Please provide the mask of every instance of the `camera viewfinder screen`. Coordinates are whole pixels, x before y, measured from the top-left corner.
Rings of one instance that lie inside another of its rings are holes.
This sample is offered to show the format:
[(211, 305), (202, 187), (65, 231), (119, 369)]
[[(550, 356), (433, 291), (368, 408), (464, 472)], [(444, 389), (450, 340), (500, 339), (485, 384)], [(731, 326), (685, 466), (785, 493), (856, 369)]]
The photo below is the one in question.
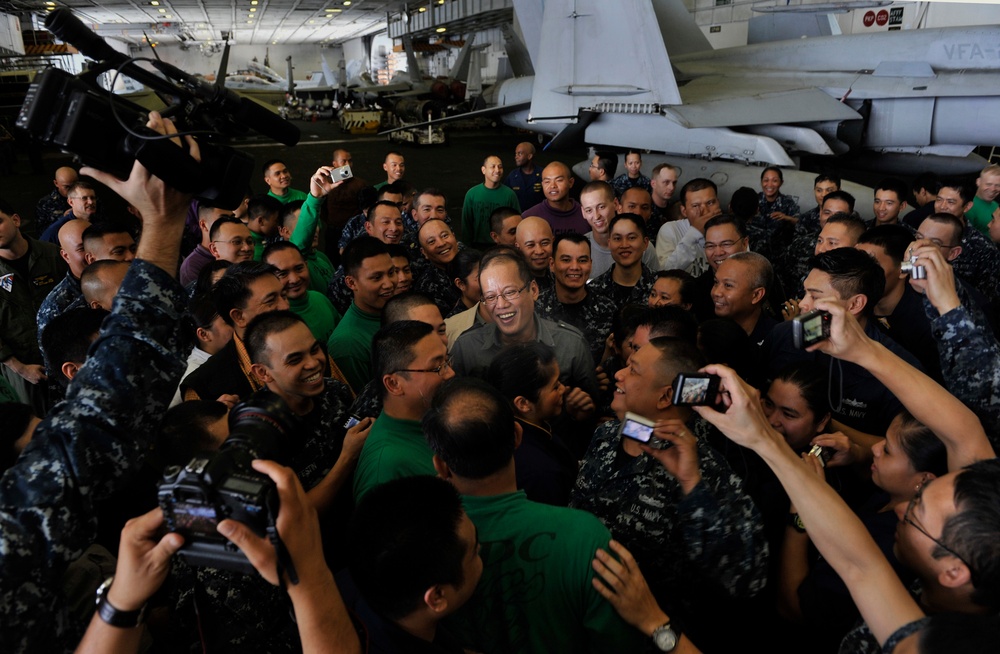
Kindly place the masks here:
[(635, 440), (648, 443), (653, 433), (653, 427), (644, 425), (633, 420), (626, 420), (623, 430), (623, 434)]
[(818, 315), (814, 318), (803, 323), (803, 333), (805, 341), (808, 342), (823, 339), (823, 315)]
[(706, 399), (707, 394), (710, 384), (710, 378), (700, 377), (698, 378), (686, 378), (682, 389), (681, 396), (682, 402), (690, 404), (703, 403)]

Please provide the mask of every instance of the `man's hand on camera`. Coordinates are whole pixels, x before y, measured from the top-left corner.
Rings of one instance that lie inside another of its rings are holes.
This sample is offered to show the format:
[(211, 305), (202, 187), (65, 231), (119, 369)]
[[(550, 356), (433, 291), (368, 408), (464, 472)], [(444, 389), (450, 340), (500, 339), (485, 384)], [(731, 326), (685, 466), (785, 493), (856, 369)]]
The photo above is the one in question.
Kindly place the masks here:
[(344, 180), (334, 181), (332, 177), (332, 171), (336, 169), (331, 166), (320, 166), (310, 179), (310, 194), (317, 198), (325, 197), (328, 193), (338, 186), (343, 183)]
[(157, 540), (157, 536), (164, 521), (163, 513), (159, 507), (145, 514), (128, 521), (122, 531), (114, 582), (108, 591), (108, 603), (122, 611), (131, 611), (140, 609), (164, 582), (169, 571), (171, 556), (183, 546), (184, 538), (178, 533), (168, 533)]
[[(324, 561), (317, 511), (309, 501), (301, 484), (293, 471), (272, 461), (256, 460), (252, 464), (255, 470), (267, 475), (275, 482), (280, 500), (280, 506), (277, 522), (278, 533), (292, 560), (299, 578), (303, 582), (325, 576), (332, 576)], [(240, 548), (250, 562), (269, 583), (278, 585), (276, 549), (267, 538), (259, 536), (243, 524), (232, 520), (224, 520), (218, 524), (218, 531)]]
[[(178, 215), (185, 216), (192, 197), (166, 186), (162, 180), (151, 175), (147, 169), (137, 160), (127, 180), (120, 180), (112, 175), (89, 167), (82, 168), (79, 174), (90, 176), (111, 189), (137, 210), (145, 225), (147, 220), (168, 219)], [(161, 134), (177, 134), (177, 130), (170, 118), (162, 118), (158, 112), (154, 111), (149, 113), (149, 119), (146, 126)], [(185, 136), (183, 141), (178, 137), (170, 139), (179, 147), (187, 147), (189, 155), (200, 162), (200, 151), (197, 143), (191, 136)]]
[[(136, 252), (136, 258), (157, 266), (172, 276), (177, 275), (181, 238), (192, 195), (175, 190), (168, 186), (136, 160), (128, 179), (123, 181), (108, 173), (88, 167), (81, 168), (80, 174), (91, 176), (124, 199), (139, 213), (143, 224), (143, 233)], [(172, 120), (162, 118), (156, 111), (150, 113), (147, 127), (161, 134), (178, 134)], [(183, 143), (179, 137), (169, 139), (179, 147), (187, 147), (189, 156), (200, 161), (200, 153), (197, 142), (189, 136), (185, 136)]]

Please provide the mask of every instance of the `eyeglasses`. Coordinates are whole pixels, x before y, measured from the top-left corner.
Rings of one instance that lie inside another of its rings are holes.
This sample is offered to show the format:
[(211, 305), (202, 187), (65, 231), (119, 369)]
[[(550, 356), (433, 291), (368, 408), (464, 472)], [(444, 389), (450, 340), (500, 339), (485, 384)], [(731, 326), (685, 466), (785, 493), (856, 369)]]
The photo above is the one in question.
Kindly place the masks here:
[(508, 302), (511, 303), (517, 300), (523, 291), (527, 289), (530, 285), (530, 281), (518, 289), (509, 289), (499, 294), (486, 296), (485, 294), (482, 299), (483, 303), (488, 306), (492, 306), (496, 304), (501, 296)]
[(254, 248), (254, 241), (252, 237), (246, 238), (235, 238), (227, 241), (225, 240), (217, 240), (212, 243), (228, 243), (233, 247), (238, 248), (244, 245), (244, 244)]
[(914, 528), (931, 540), (939, 547), (962, 562), (969, 569), (970, 577), (975, 578), (974, 570), (967, 560), (928, 532), (913, 519), (912, 514), (916, 506), (920, 502), (923, 493), (929, 482), (919, 486), (908, 504), (903, 516), (902, 522)]
[(420, 373), (434, 373), (442, 376), (443, 371), (447, 368), (452, 368), (453, 360), (453, 356), (448, 356), (443, 363), (436, 367), (428, 369), (404, 369), (396, 370), (395, 373), (403, 372)]
[(728, 240), (717, 243), (709, 242), (705, 243), (704, 247), (705, 251), (719, 249), (723, 249), (727, 250), (733, 247), (743, 239), (737, 240)]
[(936, 246), (940, 248), (946, 249), (950, 249), (958, 246), (959, 245), (943, 244), (939, 239), (933, 238), (928, 238), (922, 235), (918, 231), (913, 235), (917, 240), (926, 239)]

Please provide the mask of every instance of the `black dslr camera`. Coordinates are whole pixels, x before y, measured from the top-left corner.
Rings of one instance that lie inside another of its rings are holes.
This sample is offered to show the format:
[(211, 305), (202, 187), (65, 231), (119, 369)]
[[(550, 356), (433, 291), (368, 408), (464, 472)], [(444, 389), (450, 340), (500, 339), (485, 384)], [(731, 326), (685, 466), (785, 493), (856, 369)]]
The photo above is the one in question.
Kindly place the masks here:
[[(46, 16), (45, 26), (60, 39), (73, 45), (83, 54), (98, 63), (77, 77), (54, 67), (41, 72), (30, 87), (15, 124), (43, 143), (54, 145), (77, 156), (83, 163), (126, 180), (136, 160), (173, 188), (212, 202), (214, 206), (235, 208), (242, 199), (254, 169), (253, 159), (244, 153), (210, 142), (245, 133), (250, 128), (292, 147), (300, 137), (298, 128), (264, 107), (225, 88), (221, 79), (217, 84), (209, 83), (161, 61), (149, 62), (164, 78), (136, 64), (134, 60), (116, 51), (66, 9), (57, 9)], [(148, 110), (99, 86), (98, 75), (115, 70), (153, 89), (168, 106), (161, 114), (174, 120), (179, 132), (197, 132), (201, 159), (200, 163), (168, 139), (146, 127)]]
[(276, 528), (279, 500), (275, 485), (269, 477), (253, 469), (250, 462), (260, 458), (279, 460), (279, 452), (287, 452), (297, 420), (283, 400), (271, 391), (260, 391), (229, 413), (230, 435), (217, 453), (195, 456), (185, 467), (173, 466), (167, 468), (158, 487), (158, 499), (168, 530), (183, 535), (186, 542), (178, 554), (192, 566), (222, 568), (251, 573), (256, 572), (240, 550), (217, 531), (217, 523), (228, 518), (243, 523), (260, 536), (269, 538), (278, 551), (281, 562), (283, 550)]

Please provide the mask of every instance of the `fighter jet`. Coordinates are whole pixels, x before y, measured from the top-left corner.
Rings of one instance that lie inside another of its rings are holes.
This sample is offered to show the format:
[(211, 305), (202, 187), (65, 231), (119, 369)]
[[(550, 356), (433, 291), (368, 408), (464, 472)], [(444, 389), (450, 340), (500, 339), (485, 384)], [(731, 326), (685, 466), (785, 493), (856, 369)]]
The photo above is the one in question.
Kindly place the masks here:
[[(391, 100), (410, 99), (418, 100), (422, 104), (428, 101), (433, 102), (436, 107), (442, 107), (460, 102), (465, 98), (466, 87), (463, 81), (466, 77), (472, 50), (472, 39), (467, 39), (459, 51), (454, 64), (446, 77), (426, 79), (422, 76), (410, 37), (403, 37), (402, 41), (407, 57), (407, 79), (402, 79), (397, 75), (388, 85), (377, 85), (361, 86), (350, 89), (355, 93), (362, 95), (374, 94)], [(417, 115), (426, 115), (426, 111)]]
[(640, 149), (693, 157), (794, 166), (792, 156), (867, 153), (919, 156), (927, 169), (929, 156), (962, 160), (978, 145), (1000, 145), (1000, 26), (962, 27), (820, 37), (713, 50), (681, 0), (513, 0), (536, 75), (506, 81), (498, 93), (506, 124), (553, 136), (550, 148), (587, 144)]

